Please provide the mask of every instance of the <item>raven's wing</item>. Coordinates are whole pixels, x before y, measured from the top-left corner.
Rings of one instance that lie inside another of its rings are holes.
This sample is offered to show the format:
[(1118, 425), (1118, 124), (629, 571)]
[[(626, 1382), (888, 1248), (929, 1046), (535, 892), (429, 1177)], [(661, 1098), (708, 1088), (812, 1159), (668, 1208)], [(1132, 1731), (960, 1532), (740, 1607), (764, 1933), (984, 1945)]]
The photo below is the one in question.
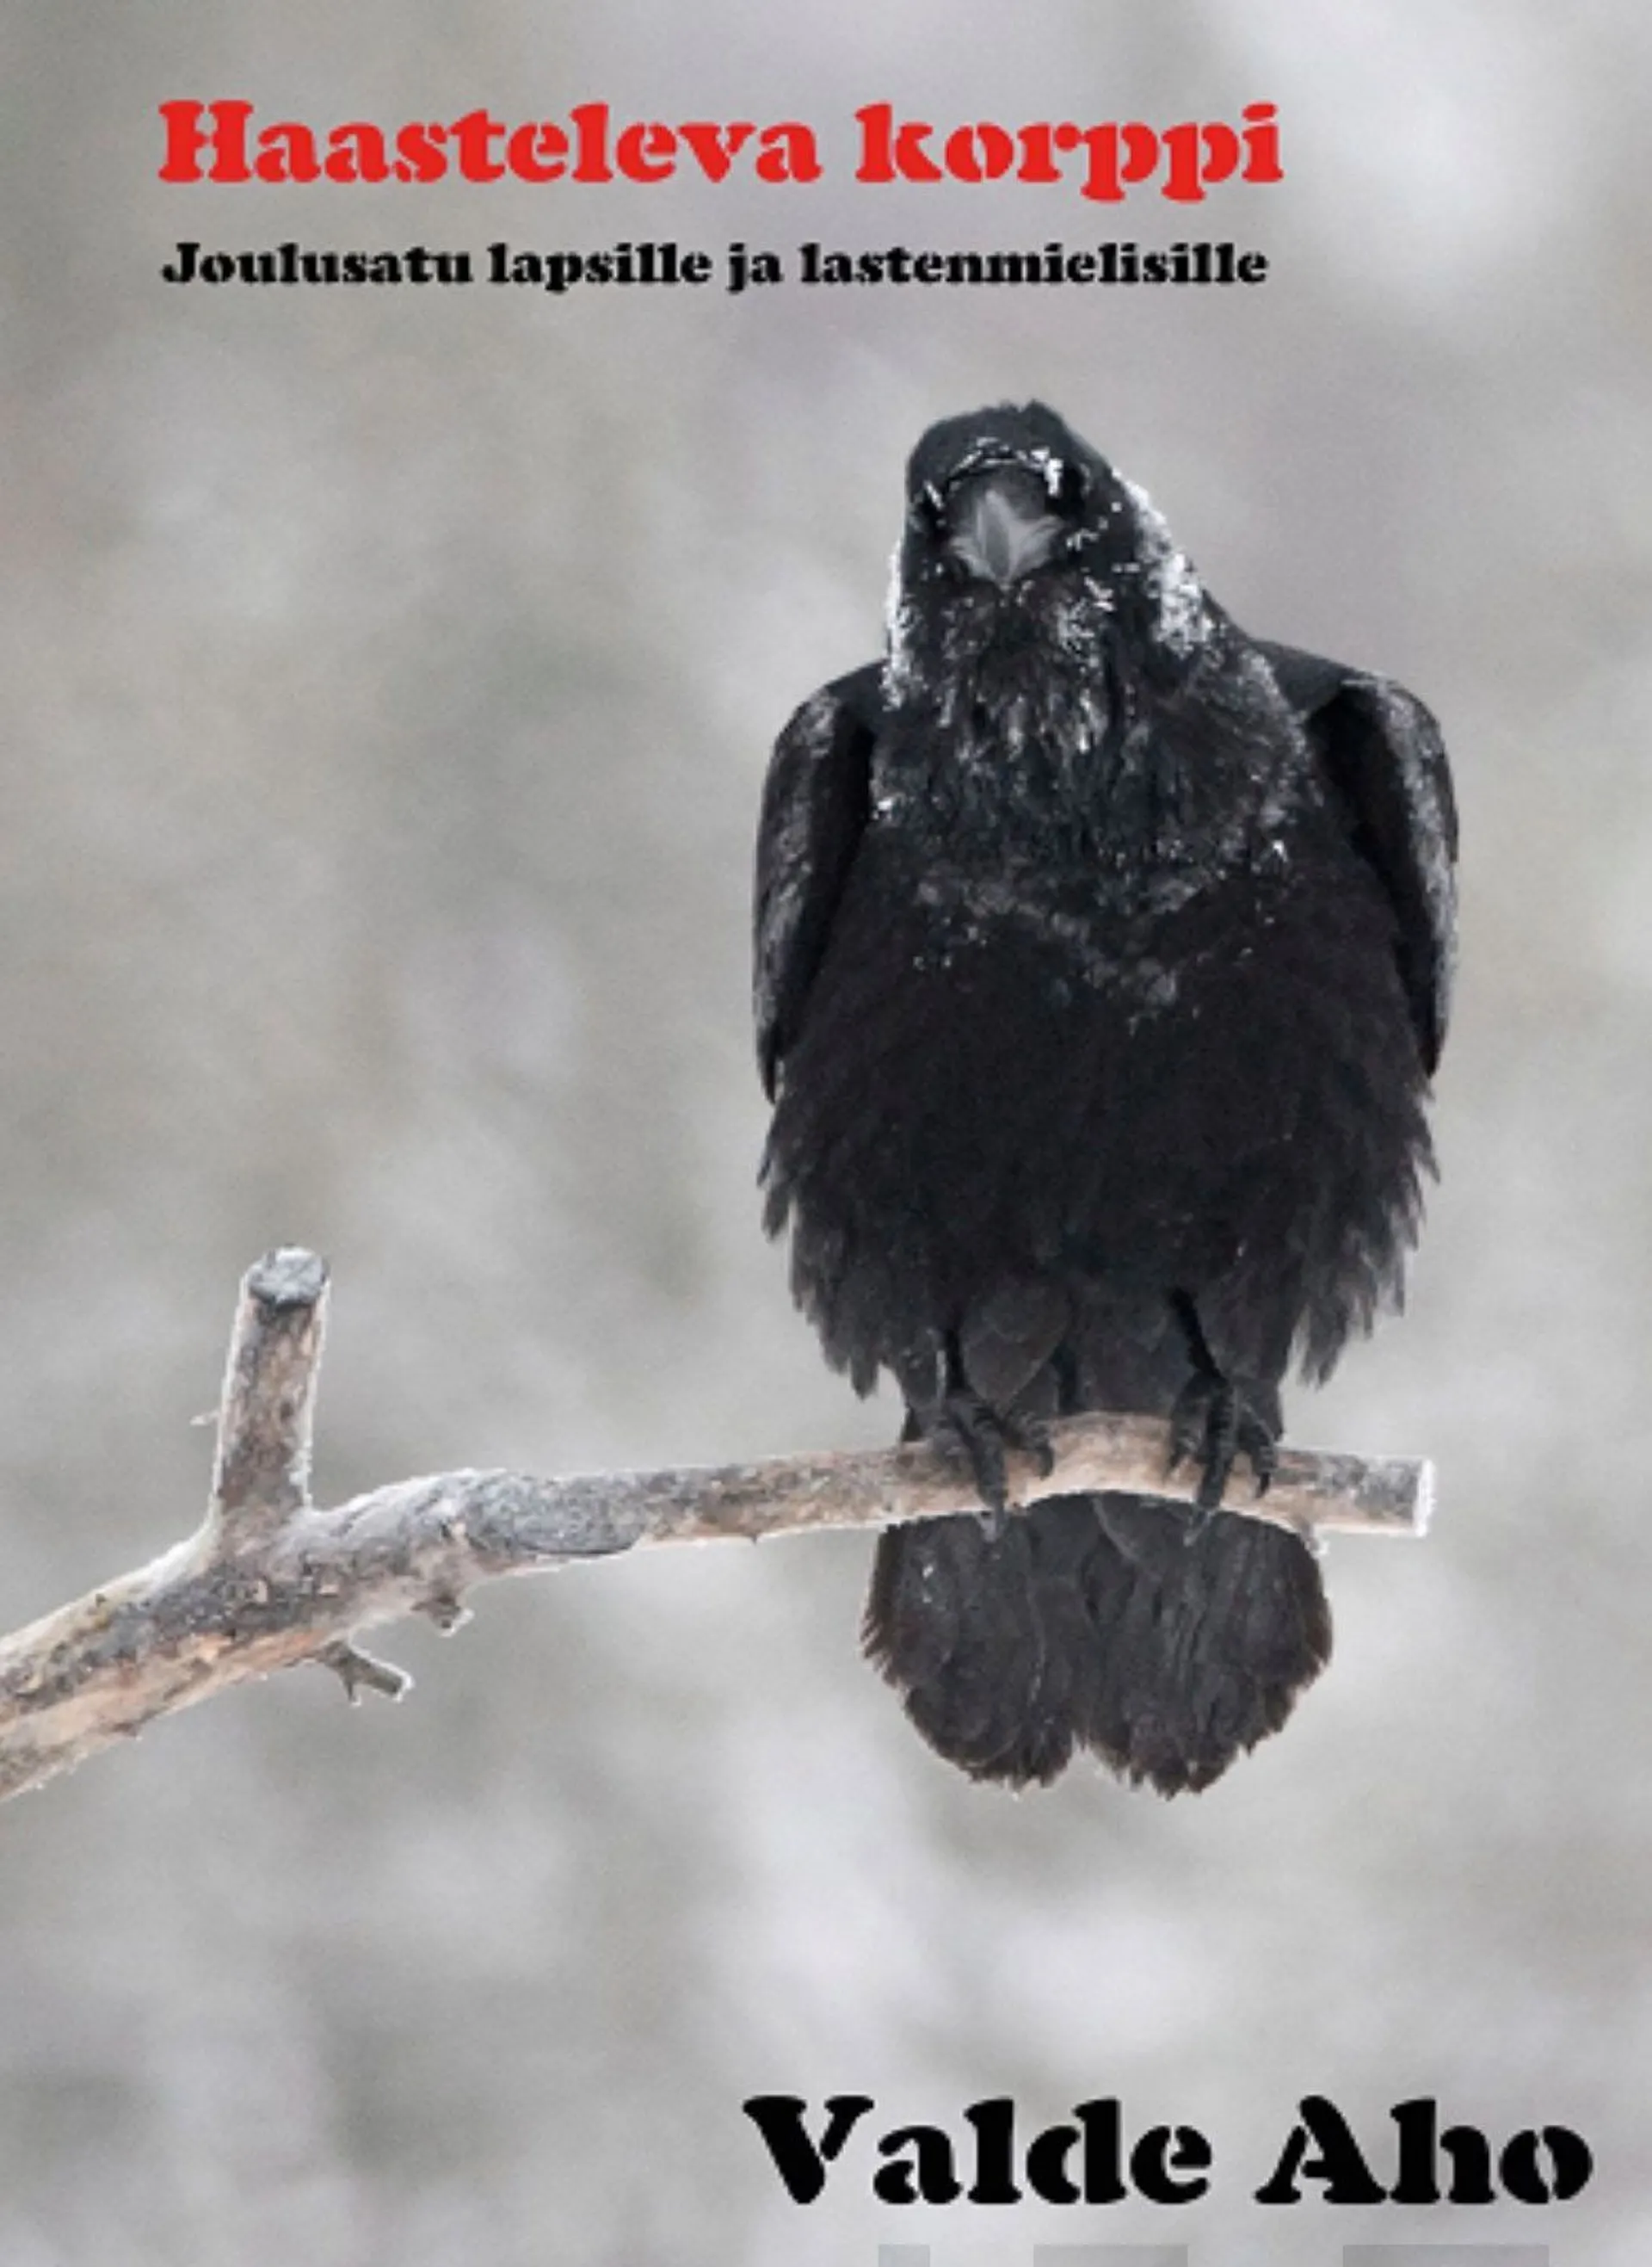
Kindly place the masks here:
[(765, 1091), (772, 1100), (784, 1056), (797, 1035), (808, 991), (821, 961), (849, 869), (869, 815), (871, 756), (881, 711), (881, 670), (875, 664), (829, 685), (797, 710), (776, 742), (765, 781), (757, 851), (754, 992), (757, 1052)]
[(1448, 1017), (1455, 952), (1455, 878), (1457, 818), (1448, 761), (1437, 723), (1427, 708), (1397, 683), (1289, 648), (1258, 641), (1283, 695), (1300, 718), (1352, 821), (1353, 840), (1385, 884), (1399, 920), (1398, 960), (1425, 1067), (1431, 1073), (1438, 1061)]

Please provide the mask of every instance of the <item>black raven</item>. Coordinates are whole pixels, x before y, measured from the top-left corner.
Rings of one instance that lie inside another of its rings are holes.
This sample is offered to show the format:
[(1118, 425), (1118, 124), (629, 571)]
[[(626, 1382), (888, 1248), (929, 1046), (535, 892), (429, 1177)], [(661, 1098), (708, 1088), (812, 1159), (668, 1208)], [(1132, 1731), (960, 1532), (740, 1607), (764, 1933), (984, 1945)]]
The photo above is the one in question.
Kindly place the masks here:
[[(908, 1430), (967, 1453), (986, 1512), (895, 1528), (880, 1537), (864, 1638), (932, 1746), (977, 1779), (1049, 1781), (1080, 1745), (1164, 1794), (1202, 1787), (1279, 1724), (1330, 1654), (1330, 1616), (1314, 1557), (1289, 1530), (1217, 1509), (1237, 1458), (1265, 1486), (1281, 1426), (1280, 1383), (1292, 1357), (1316, 1380), (1398, 1289), (1432, 1159), (1424, 1109), (1444, 1029), (1453, 948), (1455, 816), (1444, 750), (1429, 710), (1393, 681), (1245, 635), (1212, 599), (1146, 496), (1038, 402), (944, 421), (914, 451), (890, 595), (887, 657), (816, 693), (780, 733), (766, 781), (757, 853), (755, 987), (759, 1062), (775, 1108), (764, 1163), (768, 1229), (793, 1229), (793, 1286), (831, 1360), (863, 1393), (887, 1370), (905, 1397)], [(1201, 1472), (1200, 1508), (1185, 1515), (1127, 1493), (1060, 1499), (1004, 1516), (1005, 1445), (1034, 1448), (1053, 1413), (1104, 1408), (1166, 1414)]]

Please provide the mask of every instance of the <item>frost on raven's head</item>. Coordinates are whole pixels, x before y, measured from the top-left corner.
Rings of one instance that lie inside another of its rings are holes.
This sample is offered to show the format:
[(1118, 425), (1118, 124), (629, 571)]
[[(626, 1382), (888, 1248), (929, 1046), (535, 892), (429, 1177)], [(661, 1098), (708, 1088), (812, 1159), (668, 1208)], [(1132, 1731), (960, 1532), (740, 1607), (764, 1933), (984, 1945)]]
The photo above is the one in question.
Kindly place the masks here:
[(1011, 691), (1028, 671), (1071, 669), (1093, 675), (1137, 665), (1169, 678), (1187, 666), (1207, 641), (1210, 611), (1196, 576), (1147, 497), (1041, 402), (990, 408), (934, 424), (917, 444), (908, 466), (906, 523), (892, 566), (888, 689), (897, 701), (938, 697), (964, 680)]

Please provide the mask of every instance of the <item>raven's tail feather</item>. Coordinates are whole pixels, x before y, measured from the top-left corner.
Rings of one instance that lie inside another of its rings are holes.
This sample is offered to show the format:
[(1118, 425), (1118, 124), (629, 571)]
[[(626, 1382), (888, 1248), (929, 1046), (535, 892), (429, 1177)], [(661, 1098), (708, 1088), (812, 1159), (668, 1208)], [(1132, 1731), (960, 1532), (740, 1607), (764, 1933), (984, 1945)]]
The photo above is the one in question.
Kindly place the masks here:
[(1207, 1786), (1242, 1752), (1283, 1723), (1298, 1693), (1327, 1662), (1332, 1640), (1329, 1609), (1314, 1557), (1290, 1531), (1248, 1517), (1218, 1512), (1189, 1540), (1185, 1520), (1162, 1504), (1132, 1495), (1048, 1500), (990, 1537), (973, 1515), (915, 1522), (888, 1530), (879, 1539), (863, 1633), (867, 1654), (903, 1696), (909, 1716), (938, 1752), (975, 1777), (1018, 1784), (1054, 1779), (1078, 1746), (1088, 1746), (1121, 1775), (1168, 1794)]

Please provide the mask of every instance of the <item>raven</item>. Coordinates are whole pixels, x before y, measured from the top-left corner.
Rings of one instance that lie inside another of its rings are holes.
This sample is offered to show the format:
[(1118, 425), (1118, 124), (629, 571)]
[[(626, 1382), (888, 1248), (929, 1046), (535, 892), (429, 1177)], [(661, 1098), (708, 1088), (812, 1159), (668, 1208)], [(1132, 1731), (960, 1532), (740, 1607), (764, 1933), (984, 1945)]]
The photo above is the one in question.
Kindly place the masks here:
[[(906, 1431), (967, 1455), (985, 1511), (891, 1528), (878, 1543), (864, 1642), (933, 1748), (976, 1778), (1017, 1784), (1053, 1779), (1079, 1746), (1165, 1794), (1202, 1787), (1283, 1720), (1330, 1654), (1330, 1616), (1314, 1556), (1292, 1532), (1218, 1508), (1237, 1460), (1265, 1487), (1282, 1425), (1280, 1384), (1293, 1358), (1316, 1381), (1399, 1289), (1432, 1157), (1424, 1110), (1445, 1026), (1454, 946), (1455, 811), (1444, 746), (1430, 712), (1393, 681), (1244, 634), (1212, 598), (1148, 498), (1040, 402), (939, 422), (911, 455), (883, 659), (817, 692), (779, 734), (765, 782), (757, 862), (755, 1003), (760, 1067), (774, 1111), (763, 1163), (769, 1233), (792, 1229), (793, 1289), (833, 1362), (863, 1394), (887, 1371), (906, 1401)], [(1005, 1448), (1039, 1449), (1051, 1416), (1093, 1408), (1163, 1413), (1201, 1483), (1189, 1514), (1124, 1493), (1055, 1499), (1005, 1517)]]

